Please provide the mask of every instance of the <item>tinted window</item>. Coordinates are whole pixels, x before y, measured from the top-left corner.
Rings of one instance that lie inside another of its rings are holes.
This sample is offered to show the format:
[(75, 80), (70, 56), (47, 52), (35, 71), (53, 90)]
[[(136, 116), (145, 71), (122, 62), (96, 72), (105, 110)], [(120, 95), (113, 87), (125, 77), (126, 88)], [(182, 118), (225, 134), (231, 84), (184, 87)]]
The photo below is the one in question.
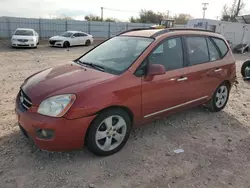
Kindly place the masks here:
[(33, 31), (29, 30), (16, 30), (15, 35), (26, 36), (33, 36), (34, 35)]
[(87, 36), (87, 35), (83, 33), (79, 33), (79, 36), (82, 37)]
[(214, 38), (213, 39), (213, 40), (216, 44), (220, 50), (222, 56), (226, 55), (227, 51), (228, 53), (228, 48), (224, 41), (222, 39)]
[(58, 36), (68, 37), (72, 37), (70, 36), (74, 33), (69, 32), (65, 32), (61, 34)]
[(172, 38), (166, 40), (153, 51), (149, 56), (149, 62), (152, 64), (160, 64), (164, 65), (166, 70), (171, 70), (181, 68), (183, 67), (183, 56), (182, 43), (181, 38)]
[(209, 48), (210, 61), (214, 61), (220, 59), (220, 55), (219, 52), (215, 46), (209, 38), (207, 38), (208, 50)]
[(79, 37), (79, 33), (74, 33), (76, 34), (72, 34), (74, 35), (72, 36)]
[(187, 48), (189, 59), (189, 61), (190, 65), (194, 65), (204, 63), (209, 61), (208, 49), (207, 47), (206, 38), (204, 37), (187, 37), (186, 42), (187, 40)]

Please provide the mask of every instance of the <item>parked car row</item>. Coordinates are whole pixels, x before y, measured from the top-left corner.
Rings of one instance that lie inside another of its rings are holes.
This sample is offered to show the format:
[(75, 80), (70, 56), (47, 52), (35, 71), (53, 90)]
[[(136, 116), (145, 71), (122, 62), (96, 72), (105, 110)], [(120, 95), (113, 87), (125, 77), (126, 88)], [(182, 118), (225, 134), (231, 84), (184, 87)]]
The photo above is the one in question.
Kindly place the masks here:
[[(49, 38), (49, 44), (52, 46), (62, 47), (66, 48), (72, 46), (84, 45), (88, 46), (92, 44), (93, 44), (94, 40), (92, 35), (86, 33), (81, 31), (67, 31), (59, 35)], [(36, 48), (39, 43), (39, 35), (34, 29), (24, 28), (18, 28), (13, 34), (11, 39), (11, 43), (12, 47), (23, 47)]]

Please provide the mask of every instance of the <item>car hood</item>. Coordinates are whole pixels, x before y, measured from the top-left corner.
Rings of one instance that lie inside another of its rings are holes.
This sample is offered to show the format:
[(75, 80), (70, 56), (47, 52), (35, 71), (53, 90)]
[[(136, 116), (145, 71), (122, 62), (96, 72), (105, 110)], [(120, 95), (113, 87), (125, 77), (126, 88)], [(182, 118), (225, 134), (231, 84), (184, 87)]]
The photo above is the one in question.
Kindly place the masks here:
[(13, 34), (12, 39), (29, 39), (27, 40), (33, 39), (36, 37), (34, 36), (26, 36), (18, 35), (14, 35)]
[[(103, 72), (93, 69), (81, 66), (75, 63), (70, 64), (66, 64), (46, 69), (31, 76), (27, 78), (21, 87), (24, 92), (28, 95), (34, 105), (39, 105), (41, 101), (50, 96), (59, 94), (68, 93), (73, 93), (77, 94), (77, 92), (82, 90), (91, 85), (108, 79), (114, 77), (114, 75)], [(78, 91), (77, 90), (69, 89), (73, 86), (77, 85), (77, 84), (81, 86), (77, 87)]]
[(56, 36), (51, 37), (49, 40), (63, 40), (71, 38), (70, 37)]

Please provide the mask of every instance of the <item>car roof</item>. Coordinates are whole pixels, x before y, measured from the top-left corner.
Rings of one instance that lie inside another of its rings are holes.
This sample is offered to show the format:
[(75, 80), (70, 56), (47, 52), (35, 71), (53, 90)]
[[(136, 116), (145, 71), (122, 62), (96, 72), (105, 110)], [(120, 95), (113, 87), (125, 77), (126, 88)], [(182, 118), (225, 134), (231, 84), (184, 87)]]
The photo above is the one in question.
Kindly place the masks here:
[(27, 30), (34, 31), (34, 29), (28, 28), (18, 28), (15, 30)]
[(66, 32), (77, 33), (84, 33), (86, 32), (80, 31), (68, 31)]
[(162, 36), (163, 35), (172, 35), (170, 36), (179, 35), (199, 35), (212, 36), (216, 37), (223, 38), (223, 36), (219, 34), (215, 33), (211, 31), (204, 30), (191, 28), (178, 28), (160, 29), (149, 29), (151, 28), (146, 29), (140, 28), (142, 29), (137, 29), (125, 31), (120, 34), (120, 35), (127, 36), (131, 36), (146, 37), (157, 38)]

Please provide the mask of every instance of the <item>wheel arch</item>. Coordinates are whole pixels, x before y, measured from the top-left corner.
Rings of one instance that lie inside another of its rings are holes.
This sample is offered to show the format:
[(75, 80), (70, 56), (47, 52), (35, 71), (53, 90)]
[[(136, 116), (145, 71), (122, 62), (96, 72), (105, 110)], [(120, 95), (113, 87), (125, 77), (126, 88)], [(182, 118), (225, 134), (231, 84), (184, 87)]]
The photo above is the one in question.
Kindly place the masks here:
[[(97, 115), (107, 110), (116, 109), (120, 109), (124, 111), (129, 115), (131, 122), (131, 126), (133, 126), (134, 119), (134, 115), (132, 111), (128, 107), (124, 106), (117, 105), (114, 105), (107, 107), (103, 109), (102, 109), (95, 113)], [(88, 134), (90, 126), (89, 124), (87, 131), (86, 132), (84, 144), (85, 146), (87, 143)], [(95, 117), (94, 119), (92, 121), (94, 121)], [(91, 124), (93, 122), (89, 123)]]

